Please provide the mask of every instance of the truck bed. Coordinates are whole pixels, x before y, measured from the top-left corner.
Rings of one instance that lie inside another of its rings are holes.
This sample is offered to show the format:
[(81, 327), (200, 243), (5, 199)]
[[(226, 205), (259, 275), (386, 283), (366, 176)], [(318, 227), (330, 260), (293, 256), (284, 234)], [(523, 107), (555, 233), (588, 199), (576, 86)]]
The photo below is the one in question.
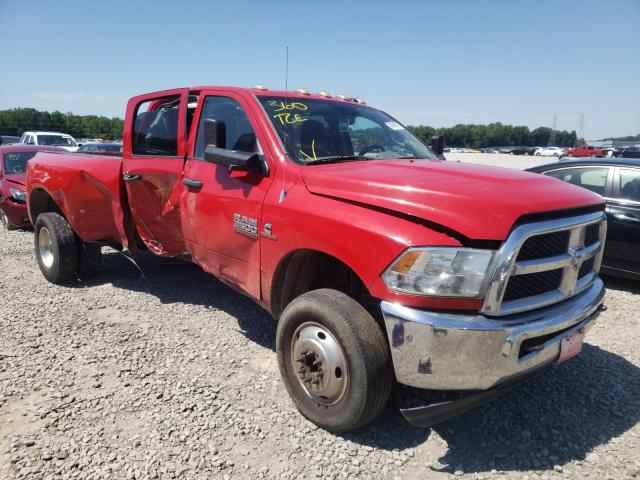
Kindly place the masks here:
[(127, 246), (124, 224), (125, 209), (121, 203), (126, 201), (126, 194), (122, 179), (122, 158), (118, 156), (64, 153), (51, 153), (41, 152), (28, 162), (27, 179), (29, 195), (28, 201), (30, 216), (35, 202), (42, 201), (45, 192), (50, 197), (54, 199), (77, 234), (85, 241), (103, 241)]

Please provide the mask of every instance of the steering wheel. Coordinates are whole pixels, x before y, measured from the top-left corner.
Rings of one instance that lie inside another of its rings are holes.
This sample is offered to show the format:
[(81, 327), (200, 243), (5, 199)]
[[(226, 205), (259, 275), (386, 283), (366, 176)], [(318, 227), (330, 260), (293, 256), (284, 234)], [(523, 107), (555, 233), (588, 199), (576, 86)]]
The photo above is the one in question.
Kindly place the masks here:
[(364, 155), (374, 150), (384, 151), (385, 147), (381, 145), (377, 144), (373, 144), (375, 145), (370, 145), (363, 148), (358, 154), (360, 155)]
[(13, 169), (13, 172), (11, 173), (21, 173), (22, 170), (20, 165), (15, 165)]

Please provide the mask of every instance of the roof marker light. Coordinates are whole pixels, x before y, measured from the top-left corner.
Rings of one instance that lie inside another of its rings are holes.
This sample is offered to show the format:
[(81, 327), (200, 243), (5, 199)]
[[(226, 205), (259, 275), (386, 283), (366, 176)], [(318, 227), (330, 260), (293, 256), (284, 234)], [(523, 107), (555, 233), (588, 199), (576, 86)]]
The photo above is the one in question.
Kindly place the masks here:
[(301, 88), (297, 89), (296, 88), (295, 92), (301, 95), (310, 95), (310, 93), (307, 89)]
[(331, 94), (329, 92), (325, 91), (321, 91), (317, 93), (319, 95), (326, 98), (331, 98)]
[(257, 90), (267, 90), (269, 89), (265, 86), (267, 85), (261, 84), (260, 83), (255, 85), (254, 86), (253, 88)]
[(355, 101), (360, 104), (366, 105), (366, 103), (363, 99), (357, 98), (356, 97)]
[(344, 95), (340, 94), (341, 95), (337, 95), (337, 99), (338, 98), (342, 100), (346, 100), (345, 101), (349, 99)]

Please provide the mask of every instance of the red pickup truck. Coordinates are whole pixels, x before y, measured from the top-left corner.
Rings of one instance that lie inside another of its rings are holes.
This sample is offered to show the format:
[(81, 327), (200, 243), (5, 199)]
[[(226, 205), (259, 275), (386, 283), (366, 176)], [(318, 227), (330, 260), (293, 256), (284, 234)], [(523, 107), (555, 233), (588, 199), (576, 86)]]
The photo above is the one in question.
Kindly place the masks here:
[(384, 409), (394, 381), (426, 389), (471, 391), (467, 395), (448, 402), (402, 410), (405, 418), (417, 425), (432, 425), (501, 394), (509, 385), (540, 369), (578, 355), (584, 335), (597, 317), (605, 291), (598, 275), (606, 229), (602, 198), (588, 191), (548, 177), (512, 170), (444, 161), (390, 116), (355, 99), (318, 94), (224, 87), (200, 87), (159, 92), (132, 98), (127, 106), (122, 157), (40, 153), (29, 162), (27, 180), (29, 214), (35, 226), (35, 251), (42, 274), (51, 282), (60, 283), (94, 274), (101, 265), (101, 246), (109, 245), (133, 257), (141, 245), (157, 255), (185, 258), (256, 300), (277, 320), (276, 351), (284, 385), (300, 412), (317, 425), (332, 431), (346, 431), (368, 423)]
[(568, 150), (567, 155), (570, 157), (606, 157), (608, 150), (587, 145), (583, 145), (578, 147), (572, 148)]

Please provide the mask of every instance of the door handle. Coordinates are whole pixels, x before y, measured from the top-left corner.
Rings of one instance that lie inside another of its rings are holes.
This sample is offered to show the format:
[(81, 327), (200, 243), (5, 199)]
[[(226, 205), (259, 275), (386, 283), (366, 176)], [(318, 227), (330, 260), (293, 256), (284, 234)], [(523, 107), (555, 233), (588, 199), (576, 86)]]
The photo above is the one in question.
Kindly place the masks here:
[(203, 185), (202, 181), (185, 178), (181, 182), (188, 187), (196, 189), (201, 189)]
[(127, 182), (131, 182), (138, 181), (143, 177), (139, 174), (134, 174), (132, 175), (127, 174), (123, 175), (123, 180)]
[(632, 215), (626, 214), (613, 214), (616, 219), (627, 221), (636, 222), (640, 223), (640, 219)]

